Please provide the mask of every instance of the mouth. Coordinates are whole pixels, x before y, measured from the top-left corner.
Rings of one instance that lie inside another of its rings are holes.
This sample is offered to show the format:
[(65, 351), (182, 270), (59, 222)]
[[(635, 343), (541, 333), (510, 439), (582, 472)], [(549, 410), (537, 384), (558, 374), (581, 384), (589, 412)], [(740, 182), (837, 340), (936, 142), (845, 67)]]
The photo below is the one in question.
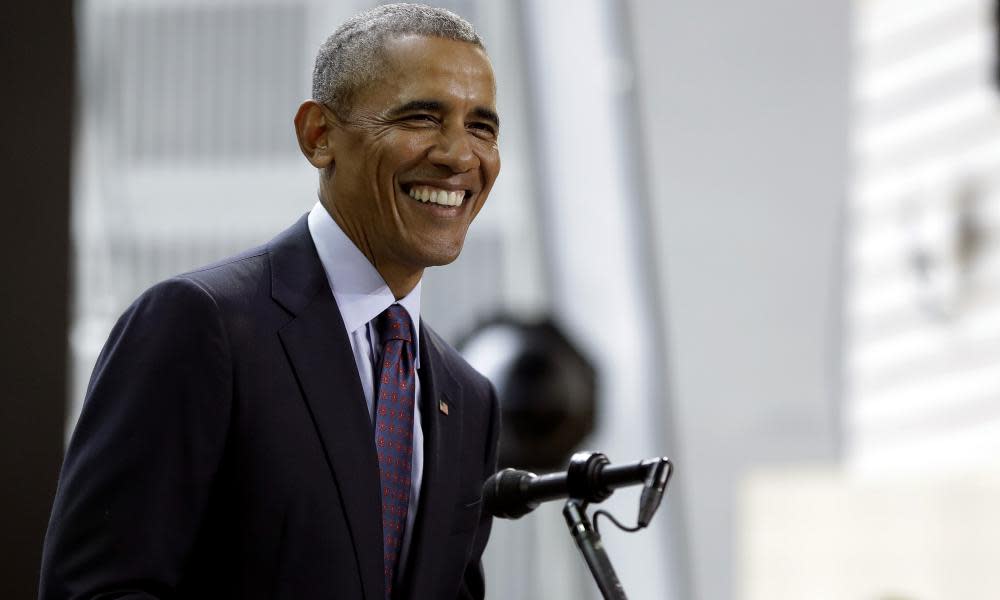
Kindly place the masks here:
[(413, 199), (426, 204), (433, 204), (445, 207), (457, 207), (462, 205), (466, 200), (472, 196), (471, 190), (457, 189), (446, 189), (429, 185), (421, 184), (410, 184), (401, 186), (404, 192)]

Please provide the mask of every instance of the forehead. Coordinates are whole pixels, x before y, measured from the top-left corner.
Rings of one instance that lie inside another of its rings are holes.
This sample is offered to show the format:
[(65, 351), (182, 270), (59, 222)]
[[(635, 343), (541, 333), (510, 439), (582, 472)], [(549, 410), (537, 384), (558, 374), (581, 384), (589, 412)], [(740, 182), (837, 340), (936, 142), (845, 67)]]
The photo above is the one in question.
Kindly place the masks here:
[(466, 102), (490, 108), (495, 108), (495, 84), (492, 66), (484, 51), (474, 44), (450, 39), (413, 35), (403, 35), (386, 40), (383, 51), (383, 70), (370, 88), (372, 99), (390, 103), (404, 102), (416, 99), (431, 99), (446, 102)]

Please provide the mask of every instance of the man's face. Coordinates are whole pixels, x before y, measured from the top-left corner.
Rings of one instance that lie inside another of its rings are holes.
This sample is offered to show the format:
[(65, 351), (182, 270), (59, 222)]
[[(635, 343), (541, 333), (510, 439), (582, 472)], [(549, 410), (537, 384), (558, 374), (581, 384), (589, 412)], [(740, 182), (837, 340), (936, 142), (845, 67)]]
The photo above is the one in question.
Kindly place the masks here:
[(421, 269), (454, 261), (461, 250), (468, 227), (483, 205), (500, 169), (494, 78), (491, 64), (481, 49), (469, 43), (439, 38), (409, 35), (386, 41), (384, 68), (376, 80), (356, 92), (348, 114), (333, 119), (330, 140), (334, 151), (332, 176), (328, 182), (335, 218), (380, 271), (387, 268)]

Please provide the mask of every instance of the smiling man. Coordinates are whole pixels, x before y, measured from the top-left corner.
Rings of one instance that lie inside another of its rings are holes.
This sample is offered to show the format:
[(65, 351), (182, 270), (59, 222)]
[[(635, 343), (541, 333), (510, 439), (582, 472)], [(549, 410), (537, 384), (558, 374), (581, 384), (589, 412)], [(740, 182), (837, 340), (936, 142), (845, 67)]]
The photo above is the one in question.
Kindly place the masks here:
[(353, 84), (350, 90), (338, 95), (336, 84), (324, 84), (326, 72), (333, 67), (323, 62), (327, 55), (339, 51), (337, 34), (322, 47), (314, 78), (314, 100), (304, 102), (294, 120), (301, 149), (312, 164), (324, 171), (320, 186), (321, 203), (344, 232), (378, 270), (398, 298), (412, 291), (425, 267), (450, 263), (459, 255), (469, 225), (483, 205), (500, 168), (497, 140), (499, 124), (495, 109), (495, 84), (489, 60), (478, 42), (414, 34), (397, 35), (384, 40), (375, 58), (379, 71), (368, 81)]
[(483, 598), (481, 559), (491, 524), (480, 508), (480, 485), (495, 469), (499, 413), (494, 390), (420, 319), (420, 282), (425, 267), (448, 264), (459, 255), (469, 226), (485, 202), (500, 168), (494, 76), (480, 39), (468, 22), (445, 10), (412, 5), (386, 5), (358, 15), (339, 28), (320, 49), (314, 70), (313, 99), (303, 102), (294, 119), (300, 149), (319, 172), (319, 200), (310, 213), (265, 246), (155, 286), (140, 297), (118, 321), (95, 367), (84, 408), (67, 452), (44, 550), (41, 598), (318, 598), (415, 599)]

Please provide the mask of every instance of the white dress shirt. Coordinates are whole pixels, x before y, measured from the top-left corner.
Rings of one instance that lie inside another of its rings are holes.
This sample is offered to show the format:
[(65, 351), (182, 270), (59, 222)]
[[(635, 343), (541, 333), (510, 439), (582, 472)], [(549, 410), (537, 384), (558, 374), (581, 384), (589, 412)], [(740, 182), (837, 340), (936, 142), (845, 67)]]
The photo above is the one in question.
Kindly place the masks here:
[[(347, 236), (322, 205), (318, 201), (308, 216), (308, 227), (341, 314), (352, 348), (372, 425), (374, 427), (375, 369), (381, 350), (374, 321), (376, 317), (397, 301), (387, 284), (371, 263)], [(406, 563), (417, 509), (422, 477), (423, 437), (420, 416), (420, 376), (415, 381), (414, 426), (410, 499), (397, 574), (401, 572)], [(397, 302), (407, 310), (412, 321), (415, 346), (415, 367), (419, 373), (420, 365), (419, 348), (420, 300), (421, 283), (406, 296)]]

